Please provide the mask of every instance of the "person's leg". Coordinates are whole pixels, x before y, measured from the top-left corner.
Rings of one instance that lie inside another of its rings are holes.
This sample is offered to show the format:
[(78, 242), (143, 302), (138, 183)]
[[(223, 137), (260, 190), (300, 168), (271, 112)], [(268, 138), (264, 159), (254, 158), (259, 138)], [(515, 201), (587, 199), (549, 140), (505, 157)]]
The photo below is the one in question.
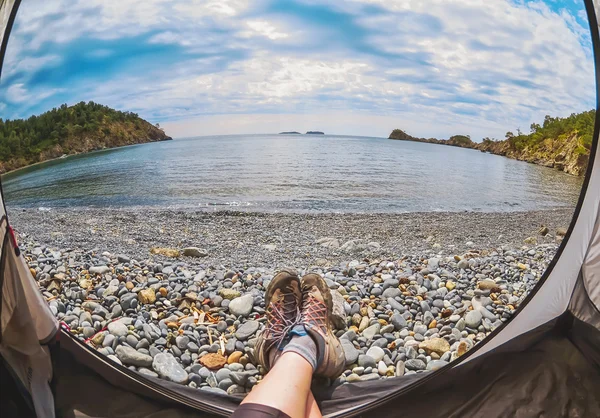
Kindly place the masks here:
[(255, 350), (258, 360), (262, 367), (269, 371), (262, 380), (243, 401), (239, 409), (234, 413), (233, 417), (265, 418), (270, 417), (321, 417), (321, 413), (311, 392), (310, 387), (313, 373), (332, 378), (337, 377), (343, 370), (345, 359), (341, 345), (333, 333), (330, 319), (332, 307), (330, 292), (324, 280), (316, 274), (309, 274), (303, 277), (301, 283), (293, 272), (284, 270), (275, 277), (266, 292), (265, 299), (267, 321), (264, 331), (260, 334)]
[[(265, 294), (266, 325), (259, 337), (255, 350), (255, 354), (261, 366), (269, 371), (259, 384), (252, 389), (232, 417), (266, 418), (271, 417), (304, 417), (312, 375), (316, 362), (316, 347), (306, 333), (298, 332), (292, 336), (291, 332), (299, 317), (301, 298), (300, 281), (294, 270), (284, 269), (273, 278)], [(307, 341), (301, 337), (308, 338), (308, 352), (303, 342)]]
[(278, 359), (274, 366), (258, 385), (247, 395), (242, 404), (247, 403), (265, 405), (278, 409), (293, 418), (304, 418), (306, 415), (307, 399), (310, 393), (310, 388), (313, 371), (313, 367), (301, 356), (294, 352), (289, 351), (282, 354)]
[(313, 392), (309, 392), (307, 401), (306, 406), (306, 415), (304, 415), (308, 418), (322, 418), (322, 414), (312, 393)]

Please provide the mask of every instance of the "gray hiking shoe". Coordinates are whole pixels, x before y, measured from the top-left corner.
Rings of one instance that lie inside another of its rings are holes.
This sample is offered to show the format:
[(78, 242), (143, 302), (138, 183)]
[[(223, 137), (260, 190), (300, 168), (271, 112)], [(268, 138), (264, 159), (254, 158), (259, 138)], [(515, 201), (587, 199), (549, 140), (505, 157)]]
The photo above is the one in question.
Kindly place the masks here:
[(301, 281), (302, 297), (302, 303), (300, 317), (300, 321), (315, 342), (317, 347), (317, 368), (314, 374), (334, 379), (344, 372), (345, 362), (345, 356), (340, 342), (333, 333), (331, 317), (332, 309), (332, 297), (325, 281), (317, 274), (312, 273), (304, 276)]
[(300, 281), (296, 272), (290, 269), (282, 269), (273, 279), (269, 285), (265, 294), (265, 302), (267, 322), (265, 328), (259, 337), (254, 351), (256, 360), (267, 370), (270, 370), (281, 353), (280, 348), (286, 342), (289, 337), (289, 332), (299, 320), (301, 299), (302, 295), (300, 287)]

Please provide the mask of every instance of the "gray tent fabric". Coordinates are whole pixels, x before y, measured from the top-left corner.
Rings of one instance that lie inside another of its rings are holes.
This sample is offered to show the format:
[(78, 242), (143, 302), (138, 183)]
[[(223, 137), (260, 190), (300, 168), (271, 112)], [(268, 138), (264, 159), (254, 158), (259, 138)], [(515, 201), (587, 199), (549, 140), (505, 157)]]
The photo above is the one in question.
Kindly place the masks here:
[(52, 338), (57, 329), (57, 324), (46, 303), (41, 296), (22, 258), (16, 256), (14, 249), (10, 241), (6, 225), (0, 228), (6, 238), (3, 242), (1, 267), (3, 271), (2, 284), (2, 301), (0, 323), (0, 330), (2, 339), (0, 343), (0, 355), (9, 365), (27, 391), (36, 395), (31, 398), (39, 416), (52, 417), (54, 410), (54, 402), (49, 383), (52, 378), (52, 368), (49, 350), (40, 340), (47, 340)]
[[(597, 284), (600, 283), (600, 222), (597, 222), (595, 228), (592, 240), (591, 241), (585, 261), (582, 267), (583, 281), (583, 285), (591, 300), (594, 304), (597, 310), (600, 310), (600, 286)], [(596, 217), (600, 219), (600, 212)]]
[[(361, 382), (333, 387), (315, 385), (313, 389), (324, 415), (331, 417), (369, 416), (388, 417), (600, 417), (600, 260), (600, 114), (597, 113), (589, 164), (580, 198), (571, 225), (557, 254), (545, 274), (511, 319), (463, 356), (438, 371), (388, 379), (384, 381)], [(113, 362), (75, 338), (67, 331), (59, 328), (19, 252), (0, 197), (0, 357), (13, 378), (15, 388), (25, 392), (38, 417), (64, 416), (69, 417), (158, 417), (229, 416), (242, 398), (192, 388), (141, 375)], [(18, 10), (20, 0), (0, 0), (0, 74), (11, 27)], [(597, 15), (600, 10), (600, 0), (586, 0), (595, 57), (597, 91), (600, 91), (600, 38)], [(53, 393), (51, 380), (57, 383)], [(54, 343), (55, 337), (60, 337), (60, 343)]]

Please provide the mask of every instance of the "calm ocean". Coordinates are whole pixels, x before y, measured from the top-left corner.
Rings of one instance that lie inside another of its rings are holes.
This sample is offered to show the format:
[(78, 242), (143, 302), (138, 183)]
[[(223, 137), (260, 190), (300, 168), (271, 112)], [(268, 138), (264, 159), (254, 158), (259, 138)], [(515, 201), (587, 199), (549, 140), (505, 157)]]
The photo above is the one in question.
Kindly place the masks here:
[(246, 135), (201, 137), (138, 145), (65, 158), (27, 168), (4, 176), (3, 183), (7, 205), (14, 207), (109, 207), (138, 206), (249, 210), (253, 211), (330, 212), (505, 211), (531, 210), (574, 205), (583, 180), (555, 170), (477, 151), (446, 146), (366, 137), (286, 135)]

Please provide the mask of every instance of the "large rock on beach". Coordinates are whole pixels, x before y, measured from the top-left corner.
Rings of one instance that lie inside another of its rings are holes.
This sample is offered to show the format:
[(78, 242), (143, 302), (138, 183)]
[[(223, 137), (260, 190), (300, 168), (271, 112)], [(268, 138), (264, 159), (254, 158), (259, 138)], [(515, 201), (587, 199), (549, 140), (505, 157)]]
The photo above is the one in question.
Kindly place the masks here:
[(176, 258), (180, 257), (181, 254), (179, 250), (171, 248), (154, 247), (150, 249), (150, 253), (152, 254), (161, 255), (170, 258)]
[(259, 328), (259, 322), (257, 321), (251, 320), (244, 323), (236, 330), (235, 335), (236, 338), (241, 341), (245, 341), (257, 332)]
[(427, 267), (431, 272), (435, 272), (438, 269), (440, 260), (439, 258), (430, 258), (428, 261)]
[(381, 326), (378, 322), (368, 327), (362, 332), (362, 336), (368, 339), (369, 340), (373, 339), (374, 336), (380, 332)]
[(404, 316), (398, 313), (394, 313), (391, 318), (391, 322), (394, 327), (397, 331), (404, 329), (409, 325), (404, 317)]
[(332, 249), (336, 249), (340, 247), (340, 245), (339, 241), (335, 238), (326, 237), (318, 240), (316, 243), (321, 245), (322, 247)]
[(201, 258), (202, 257), (206, 257), (208, 256), (208, 252), (206, 250), (198, 248), (199, 247), (187, 247), (182, 249), (182, 253), (184, 256)]
[(141, 304), (152, 304), (156, 302), (156, 295), (154, 289), (150, 288), (142, 290), (138, 293), (138, 299)]
[(201, 364), (207, 368), (213, 370), (222, 368), (226, 363), (226, 358), (222, 355), (218, 353), (210, 353), (203, 356), (199, 359), (200, 364)]
[(466, 270), (467, 269), (471, 266), (470, 265), (467, 259), (462, 259), (457, 263), (457, 267), (460, 269)]
[(224, 288), (223, 288), (219, 290), (219, 295), (224, 299), (232, 300), (241, 296), (240, 292), (234, 289)]
[(254, 301), (254, 297), (249, 294), (236, 298), (231, 301), (229, 305), (229, 310), (232, 315), (238, 316), (242, 316), (247, 317), (251, 312), (253, 307)]
[(346, 364), (347, 365), (352, 364), (356, 362), (358, 358), (360, 353), (349, 340), (345, 339), (340, 339), (341, 343), (344, 353)]
[(127, 335), (128, 333), (128, 329), (126, 325), (119, 321), (115, 321), (108, 324), (107, 328), (110, 334), (111, 334), (117, 337), (123, 337)]
[(127, 365), (131, 365), (139, 367), (148, 367), (152, 365), (153, 360), (151, 356), (144, 354), (139, 352), (133, 348), (126, 346), (122, 345), (117, 347), (115, 351), (117, 357), (123, 364)]
[(415, 371), (424, 370), (426, 369), (426, 364), (423, 360), (417, 359), (408, 359), (405, 363), (405, 365), (406, 369)]
[(335, 328), (342, 329), (346, 328), (346, 315), (344, 306), (345, 300), (341, 294), (335, 290), (330, 291), (332, 298), (333, 306), (331, 319)]
[(420, 343), (419, 346), (420, 349), (424, 349), (428, 355), (435, 353), (441, 356), (446, 352), (450, 351), (450, 344), (443, 338), (431, 338), (433, 339), (426, 340)]
[(370, 356), (372, 358), (377, 362), (381, 361), (385, 355), (384, 351), (381, 347), (373, 346), (366, 352), (366, 355)]
[(470, 328), (475, 329), (481, 324), (482, 318), (482, 314), (477, 310), (473, 310), (468, 312), (464, 318), (465, 322), (465, 325)]
[(361, 367), (367, 368), (369, 367), (373, 368), (377, 366), (377, 362), (371, 357), (367, 355), (362, 355), (361, 353), (358, 358), (358, 365)]
[(448, 362), (443, 360), (431, 360), (427, 365), (426, 370), (433, 371), (437, 370), (443, 367), (448, 364)]
[(484, 279), (486, 280), (479, 281), (477, 284), (478, 288), (482, 290), (490, 290), (498, 288), (498, 287), (497, 283), (493, 280), (489, 279)]
[(160, 353), (155, 356), (151, 364), (155, 372), (161, 377), (176, 383), (186, 384), (188, 380), (188, 374), (178, 362), (173, 355), (166, 353)]
[(111, 271), (109, 267), (105, 265), (101, 265), (103, 266), (98, 266), (90, 267), (89, 272), (91, 274), (101, 275), (109, 273)]

